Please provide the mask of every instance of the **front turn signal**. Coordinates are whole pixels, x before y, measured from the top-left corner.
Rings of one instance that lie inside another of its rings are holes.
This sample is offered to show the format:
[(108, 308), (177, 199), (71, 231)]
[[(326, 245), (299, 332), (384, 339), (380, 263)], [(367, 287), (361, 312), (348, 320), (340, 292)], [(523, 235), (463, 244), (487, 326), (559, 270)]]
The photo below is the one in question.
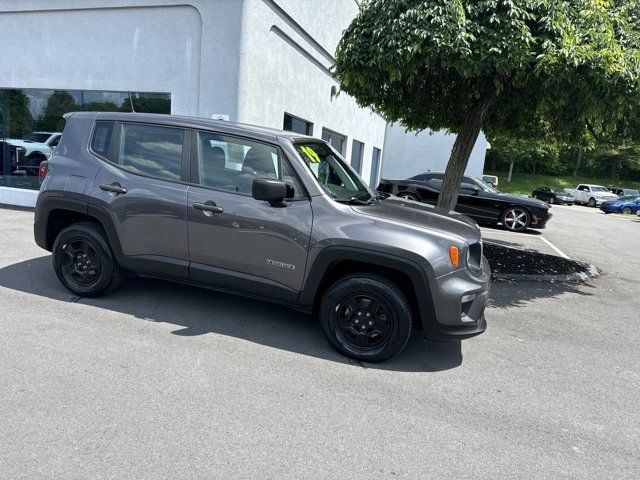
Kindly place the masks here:
[(460, 251), (458, 247), (454, 246), (450, 246), (449, 249), (449, 253), (450, 259), (453, 265), (457, 267), (458, 266), (459, 266), (460, 255)]

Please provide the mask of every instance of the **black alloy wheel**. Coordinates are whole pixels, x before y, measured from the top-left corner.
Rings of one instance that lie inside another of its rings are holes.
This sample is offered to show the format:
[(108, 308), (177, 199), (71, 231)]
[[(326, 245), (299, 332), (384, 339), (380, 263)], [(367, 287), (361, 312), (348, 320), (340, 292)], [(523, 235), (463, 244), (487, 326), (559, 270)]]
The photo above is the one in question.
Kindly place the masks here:
[(510, 231), (517, 232), (525, 231), (530, 225), (531, 221), (531, 217), (529, 213), (526, 209), (519, 207), (511, 207), (504, 212), (502, 216), (502, 223), (504, 228)]
[(62, 274), (69, 283), (74, 283), (78, 285), (90, 285), (95, 284), (100, 277), (102, 270), (102, 260), (97, 247), (84, 237), (76, 237), (66, 242), (62, 247), (64, 254), (62, 261)]
[(52, 249), (53, 265), (58, 278), (67, 289), (78, 296), (97, 296), (116, 287), (122, 279), (122, 272), (116, 261), (105, 233), (99, 225), (89, 222), (80, 222), (69, 226), (62, 230), (57, 236)]
[(328, 340), (334, 348), (344, 355), (363, 361), (374, 362), (384, 361), (400, 353), (406, 346), (412, 330), (412, 310), (405, 294), (392, 282), (377, 274), (363, 272), (346, 276), (331, 286), (325, 295), (320, 306), (320, 318), (323, 330)]

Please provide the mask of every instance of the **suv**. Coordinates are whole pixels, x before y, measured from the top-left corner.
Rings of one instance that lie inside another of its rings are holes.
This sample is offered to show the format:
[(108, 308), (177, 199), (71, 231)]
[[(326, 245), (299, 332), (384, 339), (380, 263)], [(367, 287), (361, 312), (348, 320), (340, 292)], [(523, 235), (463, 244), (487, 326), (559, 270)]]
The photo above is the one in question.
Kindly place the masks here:
[(34, 230), (36, 244), (51, 252), (56, 275), (66, 288), (78, 296), (98, 296), (117, 286), (124, 272), (169, 279), (278, 302), (318, 316), (330, 344), (343, 354), (364, 361), (382, 361), (402, 352), (414, 327), (421, 328), (429, 339), (457, 340), (478, 335), (486, 329), (484, 314), (491, 270), (482, 254), (481, 234), (476, 224), (467, 217), (394, 197), (379, 199), (331, 146), (322, 140), (283, 131), (187, 117), (128, 113), (85, 112), (68, 114), (62, 138), (52, 157), (37, 200)]

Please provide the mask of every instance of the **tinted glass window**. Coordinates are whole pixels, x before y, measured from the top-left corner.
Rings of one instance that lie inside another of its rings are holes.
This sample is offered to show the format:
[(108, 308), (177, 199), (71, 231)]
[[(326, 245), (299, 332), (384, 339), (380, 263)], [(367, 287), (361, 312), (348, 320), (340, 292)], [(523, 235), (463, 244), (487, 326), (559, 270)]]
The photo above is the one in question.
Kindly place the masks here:
[(373, 147), (372, 160), (369, 186), (374, 189), (377, 188), (379, 181), (380, 163), (381, 149)]
[(118, 163), (124, 168), (134, 173), (138, 173), (169, 180), (180, 180), (182, 150), (184, 131), (180, 129), (151, 125), (123, 124), (122, 135), (118, 159)]
[(335, 149), (342, 155), (345, 155), (345, 151), (344, 149), (346, 140), (345, 136), (327, 129), (323, 129), (322, 135), (322, 139), (326, 141)]
[(361, 174), (362, 168), (362, 162), (364, 150), (364, 143), (360, 142), (361, 141), (354, 140), (352, 145), (351, 162), (351, 166), (355, 169), (358, 174)]
[(108, 156), (114, 122), (98, 121), (95, 125), (91, 145), (91, 150), (96, 153), (105, 157)]
[(284, 114), (283, 129), (284, 130), (311, 136), (313, 133), (313, 124), (299, 118), (292, 116), (288, 114)]
[(201, 185), (240, 194), (250, 195), (254, 178), (273, 178), (280, 179), (294, 188), (296, 198), (303, 196), (303, 191), (296, 176), (285, 161), (283, 169), (276, 147), (244, 139), (219, 134), (211, 132), (198, 132), (198, 177)]

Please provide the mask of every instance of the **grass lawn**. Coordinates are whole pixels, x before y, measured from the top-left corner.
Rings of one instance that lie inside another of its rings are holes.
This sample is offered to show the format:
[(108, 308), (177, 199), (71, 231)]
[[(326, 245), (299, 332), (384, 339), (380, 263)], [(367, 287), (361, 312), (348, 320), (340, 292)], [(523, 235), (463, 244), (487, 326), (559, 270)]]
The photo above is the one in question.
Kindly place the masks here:
[(576, 188), (577, 184), (584, 183), (600, 185), (607, 187), (614, 187), (631, 188), (640, 190), (640, 183), (624, 181), (613, 181), (612, 179), (575, 177), (569, 176), (551, 176), (524, 174), (513, 173), (511, 182), (507, 182), (508, 172), (486, 172), (485, 174), (498, 176), (499, 180), (498, 190), (508, 193), (523, 194), (531, 195), (534, 190), (539, 187), (544, 186), (563, 188)]

